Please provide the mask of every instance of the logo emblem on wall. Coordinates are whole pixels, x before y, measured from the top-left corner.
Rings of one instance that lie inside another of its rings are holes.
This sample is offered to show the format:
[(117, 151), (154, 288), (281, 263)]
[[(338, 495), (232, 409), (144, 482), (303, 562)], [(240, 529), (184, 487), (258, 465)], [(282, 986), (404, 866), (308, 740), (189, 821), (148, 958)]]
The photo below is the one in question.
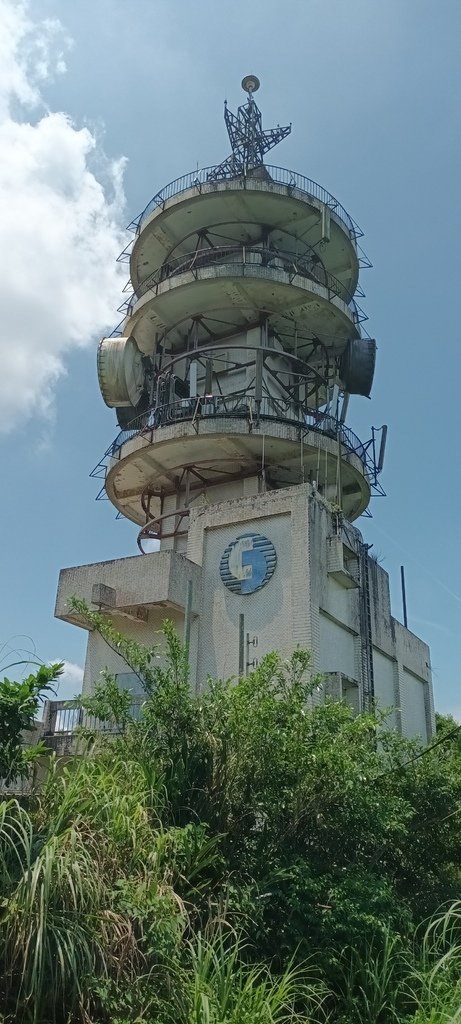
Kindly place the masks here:
[(265, 586), (273, 575), (277, 562), (277, 555), (273, 543), (262, 535), (254, 533), (246, 533), (238, 537), (228, 545), (222, 556), (219, 569), (222, 582), (228, 589), (237, 594), (251, 594)]

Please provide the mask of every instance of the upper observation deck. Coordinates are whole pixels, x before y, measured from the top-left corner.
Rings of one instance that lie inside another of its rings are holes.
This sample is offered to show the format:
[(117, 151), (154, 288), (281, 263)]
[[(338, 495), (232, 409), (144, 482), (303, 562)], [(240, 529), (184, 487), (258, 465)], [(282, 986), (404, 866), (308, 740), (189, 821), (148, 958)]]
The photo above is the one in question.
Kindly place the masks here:
[(345, 288), (353, 294), (357, 286), (359, 270), (357, 238), (361, 233), (345, 210), (332, 195), (315, 182), (290, 170), (272, 166), (265, 166), (251, 173), (229, 179), (212, 179), (213, 168), (193, 172), (177, 179), (156, 195), (136, 221), (136, 234), (130, 258), (130, 273), (133, 289), (137, 293), (149, 276), (170, 260), (195, 249), (236, 243), (252, 245), (264, 238), (266, 243), (281, 251), (292, 252), (295, 248), (301, 257), (306, 248), (317, 248), (326, 271), (339, 279)]
[(221, 164), (184, 174), (159, 191), (130, 226), (135, 236), (118, 259), (129, 264), (130, 276), (119, 311), (124, 319), (110, 338), (102, 339), (98, 352), (98, 372), (104, 401), (116, 410), (122, 433), (96, 470), (105, 480), (105, 492), (120, 514), (135, 521), (149, 537), (167, 541), (173, 516), (175, 535), (185, 527), (191, 501), (222, 501), (252, 491), (310, 482), (351, 520), (366, 511), (371, 492), (379, 493), (373, 440), (363, 445), (344, 424), (350, 395), (370, 396), (377, 344), (361, 327), (367, 318), (357, 302), (359, 271), (366, 261), (357, 242), (363, 233), (337, 199), (317, 182), (293, 171), (264, 163), (264, 155), (291, 132), (291, 125), (265, 130), (253, 94), (260, 86), (254, 75), (241, 82), (248, 96), (235, 115), (225, 106), (224, 116), (232, 152)]

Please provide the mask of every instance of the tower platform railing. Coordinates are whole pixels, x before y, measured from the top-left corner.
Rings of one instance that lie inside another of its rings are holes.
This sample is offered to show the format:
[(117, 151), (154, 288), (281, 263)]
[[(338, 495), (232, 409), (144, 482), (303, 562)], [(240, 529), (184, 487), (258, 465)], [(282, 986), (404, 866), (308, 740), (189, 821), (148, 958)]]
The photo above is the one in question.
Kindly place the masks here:
[(166, 262), (157, 270), (146, 277), (126, 301), (117, 310), (130, 316), (138, 299), (150, 292), (156, 295), (161, 284), (165, 281), (186, 272), (194, 273), (204, 268), (232, 266), (237, 265), (281, 270), (288, 274), (291, 282), (297, 276), (305, 277), (326, 288), (329, 297), (340, 298), (351, 311), (355, 323), (363, 322), (367, 317), (354, 300), (353, 295), (338, 278), (326, 271), (320, 259), (313, 253), (298, 254), (258, 244), (252, 245), (228, 245), (194, 250)]
[(154, 407), (134, 419), (130, 425), (119, 433), (105, 454), (111, 459), (121, 459), (123, 445), (137, 436), (150, 437), (154, 442), (156, 430), (169, 425), (186, 421), (196, 422), (200, 419), (240, 418), (247, 419), (250, 431), (261, 420), (280, 422), (298, 428), (303, 434), (312, 431), (338, 441), (352, 454), (357, 455), (367, 473), (374, 468), (370, 464), (369, 443), (363, 443), (353, 431), (331, 415), (315, 412), (298, 411), (293, 402), (270, 396), (265, 396), (258, 402), (249, 395), (220, 395), (184, 398), (174, 403)]
[(172, 181), (154, 195), (142, 212), (130, 223), (129, 228), (139, 235), (146, 220), (154, 210), (161, 207), (172, 198), (195, 187), (198, 193), (205, 186), (221, 183), (226, 180), (259, 182), (263, 183), (271, 180), (275, 183), (284, 185), (291, 189), (299, 192), (308, 199), (314, 199), (321, 202), (331, 209), (344, 226), (355, 247), (358, 239), (364, 234), (345, 209), (334, 196), (318, 183), (297, 172), (284, 168), (272, 165), (263, 165), (268, 177), (264, 178), (256, 177), (250, 173), (246, 177), (238, 178), (230, 175), (228, 179), (218, 178), (214, 180), (210, 176), (215, 168), (208, 167), (192, 171)]

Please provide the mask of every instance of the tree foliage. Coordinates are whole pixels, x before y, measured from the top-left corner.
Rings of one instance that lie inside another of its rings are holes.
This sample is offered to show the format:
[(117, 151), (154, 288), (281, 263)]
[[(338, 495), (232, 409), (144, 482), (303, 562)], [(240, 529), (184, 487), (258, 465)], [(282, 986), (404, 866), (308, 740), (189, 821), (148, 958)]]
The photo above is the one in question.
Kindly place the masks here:
[(26, 807), (15, 801), (4, 802), (0, 817), (0, 972), (6, 1021), (159, 1024), (264, 1024), (300, 1022), (443, 1024), (461, 1009), (460, 869), (461, 743), (455, 722), (440, 720), (437, 743), (425, 750), (387, 730), (385, 714), (354, 714), (346, 703), (320, 700), (320, 680), (310, 673), (308, 655), (298, 650), (287, 663), (272, 653), (249, 676), (236, 681), (212, 681), (198, 696), (189, 689), (187, 655), (170, 624), (165, 624), (163, 647), (143, 648), (119, 635), (104, 618), (76, 602), (79, 611), (137, 675), (143, 695), (141, 711), (133, 714), (132, 699), (107, 672), (82, 705), (108, 729), (81, 737), (84, 751), (64, 764), (52, 760), (42, 792)]
[(24, 734), (33, 729), (43, 696), (52, 689), (52, 683), (56, 681), (62, 672), (62, 663), (57, 663), (50, 666), (40, 665), (36, 673), (31, 673), (23, 681), (13, 681), (6, 677), (0, 682), (0, 777), (7, 785), (16, 779), (23, 779), (29, 776), (32, 765), (44, 750), (43, 744), (32, 744), (26, 747)]

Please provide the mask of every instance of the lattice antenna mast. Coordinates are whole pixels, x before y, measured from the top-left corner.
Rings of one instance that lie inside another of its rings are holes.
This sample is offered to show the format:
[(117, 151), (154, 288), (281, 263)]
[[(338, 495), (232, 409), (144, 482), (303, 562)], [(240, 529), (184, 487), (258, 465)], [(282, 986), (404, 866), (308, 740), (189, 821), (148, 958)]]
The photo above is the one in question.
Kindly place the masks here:
[(248, 97), (247, 102), (238, 107), (237, 116), (229, 109), (225, 100), (224, 113), (224, 118), (232, 150), (232, 154), (208, 174), (209, 179), (224, 178), (231, 176), (245, 175), (250, 171), (263, 165), (264, 155), (291, 133), (292, 126), (279, 126), (265, 131), (262, 127), (262, 116), (252, 94), (259, 89), (260, 83), (256, 76), (246, 76), (242, 81), (242, 86)]

